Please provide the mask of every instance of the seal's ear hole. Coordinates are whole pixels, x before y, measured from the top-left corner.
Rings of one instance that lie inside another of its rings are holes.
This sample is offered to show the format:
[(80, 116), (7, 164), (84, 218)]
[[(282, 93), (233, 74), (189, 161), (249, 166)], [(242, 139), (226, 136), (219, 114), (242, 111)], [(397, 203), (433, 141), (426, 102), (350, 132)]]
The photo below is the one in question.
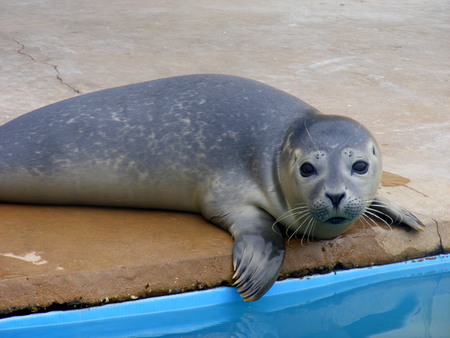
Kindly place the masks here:
[(376, 156), (376, 151), (375, 146), (372, 146), (372, 151), (374, 156)]
[(315, 174), (316, 172), (315, 168), (314, 167), (311, 163), (308, 162), (304, 162), (300, 167), (300, 172), (303, 177), (309, 177)]
[(360, 175), (367, 173), (368, 169), (369, 169), (369, 165), (367, 162), (360, 160), (358, 161), (356, 161), (352, 166), (352, 172), (356, 173)]

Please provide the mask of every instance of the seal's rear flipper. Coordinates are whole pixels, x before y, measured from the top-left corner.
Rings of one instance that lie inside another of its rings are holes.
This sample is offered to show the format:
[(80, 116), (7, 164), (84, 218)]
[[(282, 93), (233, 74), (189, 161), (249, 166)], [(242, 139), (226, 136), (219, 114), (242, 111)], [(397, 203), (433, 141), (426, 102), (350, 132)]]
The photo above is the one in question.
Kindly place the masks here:
[(393, 203), (386, 199), (376, 196), (371, 204), (369, 209), (371, 212), (376, 214), (375, 217), (379, 217), (393, 224), (403, 224), (408, 226), (418, 231), (425, 231), (425, 226), (417, 217), (407, 210)]

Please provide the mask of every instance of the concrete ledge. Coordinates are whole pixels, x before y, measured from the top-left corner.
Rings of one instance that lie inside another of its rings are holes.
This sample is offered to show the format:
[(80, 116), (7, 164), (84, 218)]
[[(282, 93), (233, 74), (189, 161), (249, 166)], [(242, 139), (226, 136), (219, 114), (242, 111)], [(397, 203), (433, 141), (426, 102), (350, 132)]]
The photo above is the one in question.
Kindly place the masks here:
[[(1, 223), (0, 228), (0, 312), (2, 316), (59, 308), (73, 308), (207, 288), (232, 283), (231, 253), (233, 241), (227, 233), (209, 224), (198, 215), (140, 210), (78, 207), (59, 207), (0, 204)], [(359, 224), (339, 238), (328, 241), (303, 242), (299, 239), (287, 240), (287, 253), (280, 278), (292, 276), (298, 277), (313, 273), (381, 264), (441, 253), (443, 249), (436, 225), (432, 220), (426, 220), (427, 231), (420, 233), (406, 229)]]
[(120, 209), (70, 207), (54, 207), (0, 204), (0, 213), (2, 217), (0, 247), (0, 314), (16, 310), (45, 308), (55, 304), (99, 304), (103, 302), (130, 299), (139, 297), (173, 293), (188, 289), (192, 290), (217, 285), (231, 276), (230, 254), (233, 241), (227, 233), (210, 225), (197, 215)]

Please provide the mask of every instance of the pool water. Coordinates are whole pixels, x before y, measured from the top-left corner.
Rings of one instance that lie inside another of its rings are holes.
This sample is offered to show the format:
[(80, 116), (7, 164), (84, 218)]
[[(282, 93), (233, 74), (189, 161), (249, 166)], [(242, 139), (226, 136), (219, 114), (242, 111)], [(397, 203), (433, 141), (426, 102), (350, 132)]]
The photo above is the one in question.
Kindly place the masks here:
[(0, 319), (0, 337), (196, 337), (396, 337), (450, 337), (450, 255), (441, 255), (424, 259), (373, 267), (343, 271), (301, 279), (294, 279), (278, 282), (261, 300), (251, 303), (243, 302), (234, 288), (225, 287), (209, 290), (108, 305), (87, 309), (55, 312)]

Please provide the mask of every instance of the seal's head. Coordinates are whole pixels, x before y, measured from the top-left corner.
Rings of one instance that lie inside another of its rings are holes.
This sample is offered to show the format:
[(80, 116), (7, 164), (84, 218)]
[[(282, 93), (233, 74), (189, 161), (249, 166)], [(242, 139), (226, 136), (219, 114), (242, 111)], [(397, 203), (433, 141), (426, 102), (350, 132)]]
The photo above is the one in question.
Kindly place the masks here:
[(326, 115), (316, 115), (311, 118), (297, 123), (291, 127), (286, 135), (281, 154), (279, 168), (279, 173), (281, 185), (289, 209), (279, 220), (291, 233), (304, 235), (322, 239), (327, 239), (335, 237), (346, 231), (363, 214), (373, 201), (381, 178), (381, 160), (380, 153), (377, 143), (368, 131), (359, 123), (351, 119), (340, 116)]

